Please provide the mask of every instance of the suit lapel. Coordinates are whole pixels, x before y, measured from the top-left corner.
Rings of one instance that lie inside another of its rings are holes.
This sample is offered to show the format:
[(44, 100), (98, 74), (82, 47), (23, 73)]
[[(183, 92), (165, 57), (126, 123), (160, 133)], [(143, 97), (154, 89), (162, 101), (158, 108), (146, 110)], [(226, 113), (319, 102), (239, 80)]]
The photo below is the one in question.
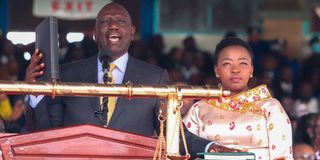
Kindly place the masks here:
[[(80, 77), (80, 82), (91, 83), (98, 83), (98, 77), (97, 60), (97, 56), (94, 56), (89, 58), (83, 63), (82, 64), (82, 70), (78, 73)], [(89, 101), (93, 110), (94, 111), (98, 109), (99, 109), (100, 104), (99, 97), (91, 97), (87, 99), (89, 100)]]
[[(142, 76), (141, 73), (136, 65), (135, 59), (130, 56), (129, 57), (125, 73), (122, 84), (127, 84), (125, 83), (130, 82), (134, 84), (140, 84)], [(131, 103), (129, 99), (119, 97), (117, 101), (115, 110), (110, 121), (109, 126), (110, 127), (112, 127), (120, 116), (121, 114), (129, 105)]]
[(126, 84), (126, 83), (130, 82), (134, 84), (139, 84), (142, 82), (140, 81), (142, 77), (140, 70), (139, 66), (138, 68), (137, 66), (136, 59), (132, 58), (134, 57), (129, 56), (127, 67), (125, 73), (122, 84)]

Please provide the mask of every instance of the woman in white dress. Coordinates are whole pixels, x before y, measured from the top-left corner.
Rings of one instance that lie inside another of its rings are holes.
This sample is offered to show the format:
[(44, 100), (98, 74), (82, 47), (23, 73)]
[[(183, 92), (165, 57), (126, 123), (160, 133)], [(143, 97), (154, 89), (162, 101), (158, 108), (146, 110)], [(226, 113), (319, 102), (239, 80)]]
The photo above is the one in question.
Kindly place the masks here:
[(184, 118), (184, 123), (191, 132), (199, 136), (219, 143), (227, 147), (243, 150), (254, 153), (257, 160), (282, 159), (293, 159), (292, 152), (292, 133), (290, 120), (279, 101), (273, 98), (265, 85), (261, 85), (252, 89), (248, 89), (248, 81), (252, 76), (254, 68), (253, 65), (253, 54), (252, 50), (248, 44), (239, 38), (225, 38), (217, 45), (215, 53), (215, 64), (214, 71), (220, 82), (223, 89), (231, 91), (231, 96), (199, 101), (192, 106), (187, 114)]

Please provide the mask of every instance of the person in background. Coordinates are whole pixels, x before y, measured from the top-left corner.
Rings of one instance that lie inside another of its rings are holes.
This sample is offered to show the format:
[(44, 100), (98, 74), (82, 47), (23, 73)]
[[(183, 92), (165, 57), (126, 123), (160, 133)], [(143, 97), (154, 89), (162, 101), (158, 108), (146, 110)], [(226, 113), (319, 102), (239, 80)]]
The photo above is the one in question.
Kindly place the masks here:
[(293, 150), (293, 156), (295, 160), (315, 160), (315, 153), (313, 149), (310, 145), (302, 143), (301, 143), (294, 145)]
[(80, 42), (85, 54), (84, 57), (86, 58), (94, 56), (99, 50), (98, 49), (97, 43), (95, 42), (94, 37), (94, 31), (91, 30), (89, 31), (84, 32), (84, 36), (82, 41)]
[(264, 55), (268, 54), (270, 51), (271, 46), (269, 41), (264, 40), (262, 37), (262, 31), (260, 27), (256, 26), (251, 26), (246, 29), (247, 34), (247, 39), (248, 43), (251, 47), (253, 51), (254, 57), (255, 74), (259, 76), (262, 70), (262, 66), (261, 66), (263, 59), (262, 59)]
[(309, 129), (310, 136), (311, 140), (311, 143), (316, 155), (316, 159), (319, 160), (320, 160), (320, 114), (317, 114), (314, 120), (313, 126)]
[(309, 114), (301, 116), (303, 117), (298, 118), (297, 124), (295, 132), (293, 141), (295, 145), (296, 144), (299, 143), (303, 143), (307, 144), (312, 145), (312, 135), (311, 137), (312, 132), (311, 132), (314, 125), (315, 120), (317, 116), (317, 114), (311, 113)]
[(309, 80), (304, 80), (299, 83), (299, 89), (297, 98), (294, 103), (293, 107), (295, 112), (295, 116), (298, 117), (311, 113), (319, 113), (319, 104), (317, 99), (318, 98), (314, 96), (314, 92), (312, 84)]
[(24, 112), (25, 110), (25, 105), (23, 101), (21, 100), (16, 101), (14, 104), (14, 106), (12, 106), (8, 96), (4, 94), (0, 94), (0, 133), (2, 133), (6, 132), (6, 127), (5, 129), (6, 123), (7, 123), (18, 120)]
[(59, 63), (65, 63), (65, 60), (64, 60), (68, 52), (70, 47), (70, 43), (68, 42), (67, 37), (68, 31), (64, 28), (59, 28), (58, 31), (58, 35), (59, 33), (58, 37), (59, 49), (58, 48), (59, 56)]
[[(197, 56), (201, 58), (202, 59), (201, 66), (199, 66), (204, 75), (210, 75), (210, 74), (209, 70), (213, 67), (212, 62), (212, 55), (206, 51), (201, 50), (198, 46), (196, 40), (193, 36), (187, 36), (183, 41), (183, 51), (184, 53), (182, 58), (183, 60), (181, 61), (188, 61), (188, 57), (189, 59), (191, 54), (193, 59), (197, 59), (195, 57)], [(183, 65), (183, 66), (187, 67), (188, 70), (190, 66), (187, 66), (191, 64), (184, 64)], [(199, 65), (197, 64), (192, 64), (195, 65)], [(186, 62), (183, 62), (183, 63), (187, 63)], [(187, 62), (188, 63), (190, 63), (191, 62)], [(195, 61), (194, 63), (196, 63)]]
[(215, 52), (215, 63), (214, 70), (215, 74), (220, 80), (220, 84), (224, 90), (230, 90), (231, 96), (198, 101), (191, 108), (183, 120), (189, 131), (201, 137), (218, 142), (222, 145), (255, 153), (257, 159), (271, 160), (276, 159), (293, 159), (292, 154), (292, 133), (290, 121), (285, 111), (278, 100), (273, 98), (265, 85), (261, 85), (251, 89), (248, 86), (248, 82), (253, 75), (253, 53), (251, 48), (244, 40), (237, 38), (226, 38), (218, 43)]

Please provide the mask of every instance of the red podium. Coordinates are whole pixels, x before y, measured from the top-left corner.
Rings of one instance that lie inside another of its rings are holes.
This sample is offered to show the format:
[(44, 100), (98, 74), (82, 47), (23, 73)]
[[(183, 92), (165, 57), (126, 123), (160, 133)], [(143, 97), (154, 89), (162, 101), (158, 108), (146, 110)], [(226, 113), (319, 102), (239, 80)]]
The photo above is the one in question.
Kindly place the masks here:
[(98, 159), (111, 160), (118, 159), (152, 159), (156, 147), (157, 139), (125, 132), (105, 128), (91, 125), (82, 125), (78, 126), (34, 132), (25, 134), (7, 135), (0, 136), (1, 159), (7, 160), (7, 159), (30, 160), (39, 159), (61, 160)]

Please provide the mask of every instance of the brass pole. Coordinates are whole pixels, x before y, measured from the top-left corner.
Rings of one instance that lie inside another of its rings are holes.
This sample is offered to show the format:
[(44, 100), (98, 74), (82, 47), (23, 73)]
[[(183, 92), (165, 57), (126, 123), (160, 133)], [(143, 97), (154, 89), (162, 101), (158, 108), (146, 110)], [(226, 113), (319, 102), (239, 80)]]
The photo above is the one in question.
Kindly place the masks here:
[(0, 81), (0, 93), (13, 95), (22, 94), (46, 95), (55, 96), (117, 96), (131, 98), (155, 97), (162, 98), (167, 98), (170, 93), (174, 93), (177, 89), (180, 91), (183, 98), (208, 98), (224, 96), (228, 95), (230, 93), (227, 91), (223, 91), (219, 88), (210, 86), (184, 86), (162, 85), (110, 85), (90, 83), (82, 83), (60, 82), (56, 83), (38, 82), (9, 81)]

